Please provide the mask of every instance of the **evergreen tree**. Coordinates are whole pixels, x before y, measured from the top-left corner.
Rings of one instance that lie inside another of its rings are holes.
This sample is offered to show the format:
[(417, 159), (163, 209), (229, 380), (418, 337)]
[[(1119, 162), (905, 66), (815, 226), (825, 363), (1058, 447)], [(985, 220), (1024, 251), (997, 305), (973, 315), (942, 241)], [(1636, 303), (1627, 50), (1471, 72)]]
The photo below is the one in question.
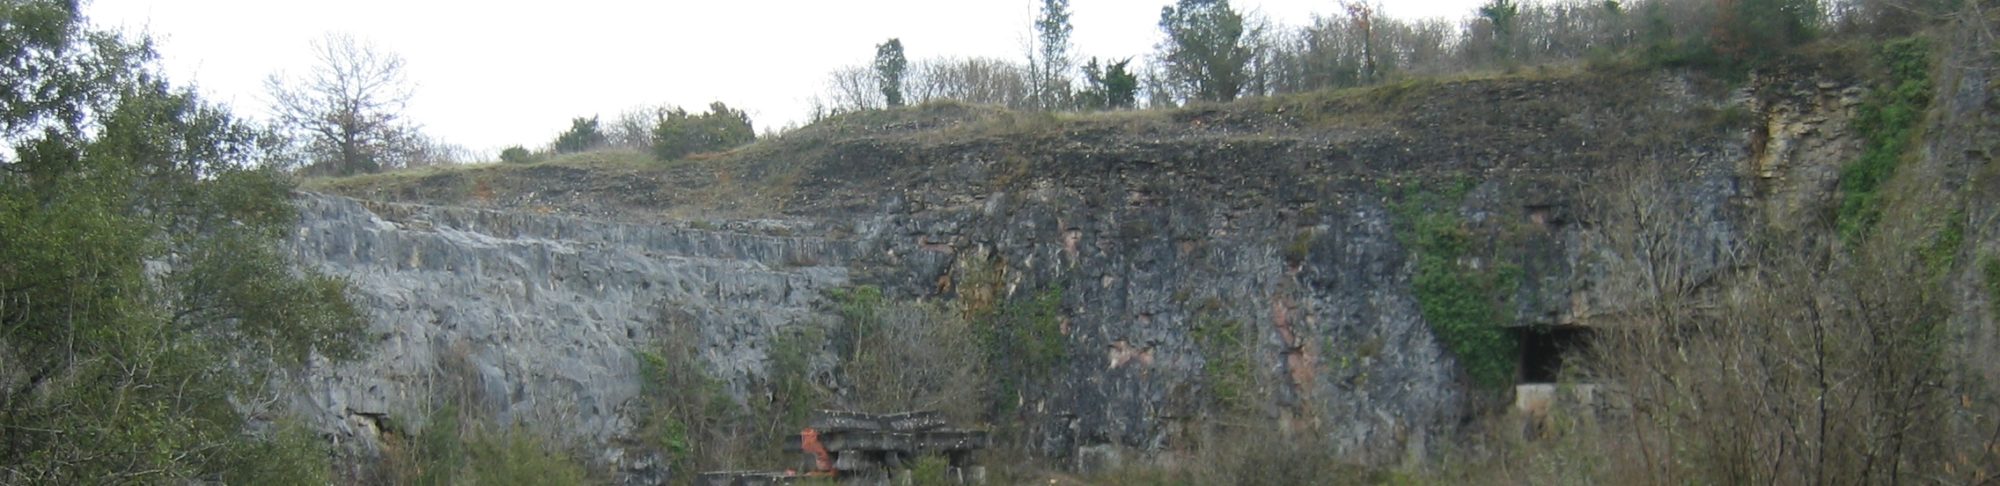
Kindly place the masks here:
[(1138, 77), (1127, 69), (1130, 62), (1130, 58), (1100, 66), (1099, 59), (1093, 58), (1084, 67), (1086, 80), (1089, 84), (1082, 96), (1086, 108), (1097, 109), (1126, 109), (1134, 107), (1139, 83)]
[(595, 116), (589, 118), (578, 117), (573, 119), (571, 128), (558, 136), (552, 147), (556, 153), (561, 154), (587, 151), (605, 145), (606, 137), (599, 128), (599, 118)]
[(1182, 98), (1212, 101), (1229, 101), (1238, 97), (1247, 80), (1247, 66), (1255, 52), (1246, 37), (1243, 18), (1231, 8), (1227, 0), (1179, 0), (1177, 6), (1163, 7), (1159, 24), (1166, 36), (1159, 53), (1168, 81), (1176, 88), (1184, 91)]
[(904, 102), (903, 94), (904, 76), (907, 66), (903, 45), (898, 38), (892, 38), (882, 44), (878, 45), (874, 65), (878, 83), (887, 106), (892, 108), (902, 106)]
[(1490, 0), (1478, 9), (1479, 17), (1487, 23), (1491, 36), (1490, 40), (1495, 60), (1502, 61), (1512, 60), (1514, 54), (1512, 48), (1517, 34), (1519, 11), (1519, 7), (1513, 0)]

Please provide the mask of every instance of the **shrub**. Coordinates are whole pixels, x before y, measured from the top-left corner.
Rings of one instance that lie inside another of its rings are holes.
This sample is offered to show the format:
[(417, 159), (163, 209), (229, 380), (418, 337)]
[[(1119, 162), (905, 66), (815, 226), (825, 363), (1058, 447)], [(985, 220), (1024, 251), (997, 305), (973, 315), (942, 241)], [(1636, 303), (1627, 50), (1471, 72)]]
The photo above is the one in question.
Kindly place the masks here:
[[(566, 453), (545, 443), (527, 429), (516, 427), (500, 430), (496, 425), (480, 421), (465, 413), (457, 398), (449, 398), (426, 418), (423, 429), (406, 445), (391, 439), (386, 462), (392, 482), (399, 484), (436, 485), (474, 484), (567, 485), (585, 484), (585, 467)], [(392, 427), (390, 437), (397, 437), (401, 432)]]
[(651, 439), (648, 445), (664, 455), (669, 475), (681, 475), (698, 469), (731, 467), (730, 461), (743, 455), (740, 444), (729, 439), (749, 433), (751, 416), (728, 395), (723, 382), (711, 375), (706, 364), (699, 356), (700, 340), (695, 321), (687, 314), (668, 312), (662, 316), (661, 333), (654, 348), (633, 351), (639, 365), (641, 385), (637, 424), (640, 436)]
[(989, 381), (984, 358), (979, 353), (976, 333), (966, 320), (940, 307), (922, 303), (887, 300), (875, 287), (864, 286), (830, 293), (842, 321), (837, 338), (842, 356), (842, 378), (848, 385), (843, 404), (862, 410), (895, 410), (915, 407), (940, 411), (958, 423), (968, 423), (982, 413)]
[(520, 146), (512, 146), (503, 150), (500, 154), (501, 161), (505, 163), (516, 164), (522, 164), (535, 162), (537, 158), (528, 150)]
[(818, 327), (807, 325), (785, 330), (779, 335), (772, 338), (766, 371), (766, 391), (771, 400), (758, 402), (753, 409), (756, 420), (769, 424), (768, 430), (793, 431), (806, 423), (812, 410), (826, 407), (831, 403), (826, 388), (814, 381), (815, 371), (812, 362), (815, 351), (821, 349), (827, 339), (826, 332)]
[(571, 128), (558, 136), (551, 146), (552, 150), (558, 154), (581, 152), (601, 147), (607, 143), (607, 136), (599, 129), (599, 118), (594, 116), (589, 118), (578, 117), (573, 119)]
[(740, 110), (732, 109), (722, 102), (711, 103), (708, 113), (702, 114), (691, 114), (680, 108), (663, 109), (653, 131), (653, 150), (655, 155), (663, 160), (678, 160), (691, 154), (726, 150), (752, 142), (755, 138), (754, 128), (747, 114)]

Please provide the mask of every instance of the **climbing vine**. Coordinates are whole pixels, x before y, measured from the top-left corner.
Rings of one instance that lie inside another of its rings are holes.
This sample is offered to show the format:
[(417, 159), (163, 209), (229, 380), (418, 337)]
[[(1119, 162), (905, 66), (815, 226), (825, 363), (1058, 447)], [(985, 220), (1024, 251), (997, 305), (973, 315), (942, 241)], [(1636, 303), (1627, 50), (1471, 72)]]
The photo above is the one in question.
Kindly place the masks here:
[(1473, 252), (1473, 234), (1456, 213), (1455, 206), (1473, 186), (1469, 180), (1458, 180), (1436, 193), (1417, 187), (1405, 191), (1396, 206), (1399, 221), (1398, 234), (1415, 263), (1412, 290), (1424, 319), (1471, 379), (1481, 386), (1497, 388), (1510, 383), (1515, 373), (1515, 358), (1518, 345), (1506, 329), (1506, 318), (1502, 306), (1517, 277), (1518, 271), (1502, 271), (1507, 265), (1488, 265), (1478, 269), (1464, 262)]

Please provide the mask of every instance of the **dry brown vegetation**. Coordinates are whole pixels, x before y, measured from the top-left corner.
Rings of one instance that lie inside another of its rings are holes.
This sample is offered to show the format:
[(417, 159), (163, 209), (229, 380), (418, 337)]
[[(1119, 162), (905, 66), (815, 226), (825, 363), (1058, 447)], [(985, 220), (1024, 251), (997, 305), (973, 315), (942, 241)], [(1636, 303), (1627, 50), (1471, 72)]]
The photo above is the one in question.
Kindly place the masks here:
[(1771, 234), (1737, 245), (1705, 246), (1685, 240), (1699, 231), (1701, 209), (1665, 190), (1669, 181), (1682, 179), (1661, 169), (1644, 169), (1619, 178), (1630, 182), (1603, 192), (1591, 208), (1612, 253), (1603, 260), (1612, 279), (1596, 290), (1610, 294), (1618, 309), (1593, 322), (1601, 330), (1586, 364), (1571, 371), (1570, 381), (1594, 385), (1595, 403), (1571, 399), (1525, 433), (1501, 427), (1452, 454), (1446, 466), (1416, 475), (1434, 480), (1517, 483), (1716, 484), (1978, 483), (1992, 480), (1996, 464), (1994, 404), (1973, 399), (1984, 395), (1982, 385), (1955, 371), (1948, 293), (1940, 269), (1921, 253), (1947, 236), (1906, 226), (1851, 245), (1827, 236), (1832, 230)]

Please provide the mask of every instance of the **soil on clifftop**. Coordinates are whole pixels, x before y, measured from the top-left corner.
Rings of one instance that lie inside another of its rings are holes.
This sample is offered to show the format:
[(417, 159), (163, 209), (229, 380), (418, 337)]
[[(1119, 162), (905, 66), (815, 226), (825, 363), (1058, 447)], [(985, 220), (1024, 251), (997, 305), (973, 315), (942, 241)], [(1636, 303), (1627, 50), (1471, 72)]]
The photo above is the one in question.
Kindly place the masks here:
[(904, 209), (973, 203), (991, 194), (1045, 185), (1076, 186), (1135, 174), (1158, 183), (1221, 191), (1213, 196), (1256, 200), (1373, 189), (1389, 174), (1403, 179), (1479, 175), (1500, 171), (1580, 176), (1602, 165), (1747, 133), (1754, 121), (1727, 101), (1732, 86), (1703, 76), (1672, 71), (1546, 69), (1508, 76), (1410, 80), (1371, 87), (1154, 110), (1094, 113), (1027, 113), (959, 103), (932, 103), (908, 108), (841, 115), (729, 152), (664, 162), (636, 150), (611, 150), (571, 155), (533, 164), (477, 164), (308, 181), (304, 189), (366, 199), (511, 209), (635, 221), (766, 218), (821, 219), (881, 207), (896, 199)]

